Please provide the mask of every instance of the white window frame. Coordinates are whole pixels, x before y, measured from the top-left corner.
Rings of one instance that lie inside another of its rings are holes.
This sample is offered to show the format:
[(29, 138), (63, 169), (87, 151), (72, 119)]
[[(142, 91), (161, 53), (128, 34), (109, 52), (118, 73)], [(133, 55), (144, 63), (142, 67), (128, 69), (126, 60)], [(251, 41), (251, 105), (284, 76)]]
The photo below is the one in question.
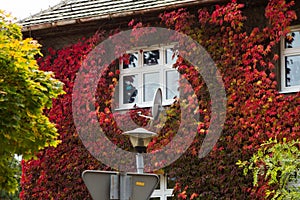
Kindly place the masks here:
[[(300, 91), (300, 85), (291, 86), (287, 87), (286, 84), (286, 69), (285, 65), (286, 65), (285, 61), (285, 57), (288, 56), (294, 56), (299, 55), (300, 57), (300, 47), (290, 48), (285, 48), (285, 37), (282, 37), (281, 40), (281, 61), (280, 74), (281, 88), (280, 93), (291, 93)], [(300, 31), (300, 26), (295, 26), (290, 28), (292, 33), (293, 32), (296, 31)], [(299, 78), (300, 80), (300, 77)]]
[[(141, 47), (133, 49), (126, 53), (134, 53), (138, 52), (138, 66), (134, 68), (123, 69), (123, 63), (120, 63), (120, 72), (119, 89), (118, 94), (119, 92), (119, 106), (117, 109), (119, 110), (132, 108), (135, 103), (139, 107), (143, 108), (144, 107), (152, 107), (152, 100), (144, 102), (143, 99), (144, 95), (143, 84), (143, 80), (144, 74), (155, 73), (159, 73), (159, 78), (160, 82), (158, 84), (162, 90), (163, 98), (163, 105), (169, 105), (173, 103), (175, 99), (166, 99), (167, 91), (166, 92), (167, 80), (167, 71), (178, 71), (173, 68), (172, 64), (166, 64), (166, 50), (170, 48), (174, 48), (174, 45), (159, 45), (148, 47)], [(123, 80), (124, 76), (128, 76), (131, 75), (138, 75), (138, 90), (137, 101), (130, 103), (123, 103), (123, 92), (124, 84)], [(160, 63), (156, 65), (146, 66), (143, 65), (143, 52), (150, 51), (153, 50), (160, 50)]]
[(151, 198), (160, 198), (160, 200), (167, 200), (168, 197), (173, 197), (173, 190), (175, 189), (172, 189), (168, 188), (167, 179), (167, 175), (161, 175), (163, 174), (159, 175), (160, 179), (159, 185), (160, 183), (160, 188), (155, 190), (154, 191), (152, 194), (150, 200), (151, 200)]

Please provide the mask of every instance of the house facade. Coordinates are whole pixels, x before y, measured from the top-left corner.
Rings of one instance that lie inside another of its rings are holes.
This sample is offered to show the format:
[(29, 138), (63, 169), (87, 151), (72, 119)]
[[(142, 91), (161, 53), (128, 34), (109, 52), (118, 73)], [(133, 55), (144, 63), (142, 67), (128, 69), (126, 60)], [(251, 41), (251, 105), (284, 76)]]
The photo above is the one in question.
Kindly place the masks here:
[[(82, 1), (63, 1), (60, 4), (24, 19), (20, 22), (23, 27), (23, 31), (24, 37), (32, 37), (38, 40), (43, 45), (43, 51), (45, 51), (50, 47), (56, 49), (75, 43), (82, 37), (91, 37), (95, 32), (103, 30), (112, 30), (117, 29), (124, 30), (128, 29), (128, 23), (133, 19), (141, 20), (145, 24), (156, 25), (159, 21), (159, 14), (168, 11), (174, 10), (180, 8), (185, 8), (192, 12), (197, 12), (197, 9), (205, 7), (210, 8), (217, 4), (223, 4), (230, 1), (222, 0), (205, 0), (197, 1), (193, 0), (145, 1), (107, 1), (103, 0), (97, 1)], [(278, 49), (278, 53), (281, 57), (281, 63), (278, 63), (277, 72), (278, 81), (280, 82), (279, 89), (282, 93), (290, 93), (299, 91), (299, 70), (295, 63), (298, 63), (298, 53), (299, 27), (295, 21), (291, 29), (291, 35), (294, 40), (290, 43), (283, 39)], [(241, 3), (245, 3), (246, 7), (244, 11), (248, 17), (247, 26), (252, 27), (259, 26), (259, 24), (265, 24), (262, 14), (266, 2), (254, 1), (241, 1)], [(297, 1), (295, 7), (298, 6)]]
[[(75, 44), (83, 37), (87, 38), (92, 36), (97, 32), (105, 31), (108, 36), (113, 30), (129, 30), (128, 24), (131, 20), (140, 21), (151, 26), (160, 26), (160, 21), (159, 14), (183, 8), (187, 10), (191, 13), (197, 13), (200, 8), (205, 8), (212, 11), (216, 5), (224, 5), (231, 1), (225, 0), (159, 0), (157, 1), (147, 0), (66, 0), (53, 7), (22, 20), (21, 23), (24, 37), (31, 37), (39, 41), (42, 45), (42, 51), (45, 55), (49, 54), (47, 48), (60, 49), (68, 45)], [(167, 106), (171, 105), (178, 94), (177, 88), (180, 75), (172, 66), (176, 61), (176, 50), (173, 44), (158, 44), (151, 46), (128, 49), (129, 62), (120, 63), (119, 85), (116, 88), (117, 92), (115, 98), (118, 102), (116, 109), (121, 111), (131, 109), (136, 105), (141, 108), (147, 108), (151, 106), (152, 97), (157, 88), (162, 88), (163, 94), (163, 105)], [(280, 94), (291, 95), (297, 94), (300, 90), (300, 22), (296, 19), (290, 28), (291, 31), (286, 38), (282, 38), (280, 43), (273, 49), (279, 56), (274, 72), (276, 74), (277, 88)], [(262, 27), (267, 23), (264, 17), (264, 9), (269, 1), (253, 0), (255, 1), (243, 0), (237, 2), (244, 4), (243, 12), (247, 17), (247, 21), (244, 26), (246, 30), (251, 30), (254, 26)], [(160, 182), (153, 194), (151, 199), (160, 200), (166, 200), (172, 198), (175, 185), (174, 177), (170, 177), (166, 174), (160, 174)], [(295, 10), (300, 17), (300, 2), (295, 2)]]

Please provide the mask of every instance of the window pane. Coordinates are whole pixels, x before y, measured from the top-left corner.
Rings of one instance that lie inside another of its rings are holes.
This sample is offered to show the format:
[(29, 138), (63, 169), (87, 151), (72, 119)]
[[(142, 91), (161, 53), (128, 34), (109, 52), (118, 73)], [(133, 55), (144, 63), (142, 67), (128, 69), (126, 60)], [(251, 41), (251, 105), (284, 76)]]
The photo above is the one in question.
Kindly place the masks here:
[(139, 76), (135, 75), (131, 75), (127, 76), (124, 76), (123, 79), (123, 102), (124, 104), (129, 103), (137, 102), (137, 96), (138, 92), (137, 87), (138, 83), (137, 78)]
[(285, 68), (286, 72), (285, 76), (286, 80), (286, 87), (294, 86), (299, 85), (300, 85), (300, 56), (288, 56), (286, 57), (285, 58), (285, 64), (286, 62)]
[(159, 64), (160, 62), (160, 55), (159, 50), (154, 50), (152, 51), (145, 51), (143, 55), (144, 59), (144, 65), (148, 66), (155, 65)]
[(175, 177), (171, 177), (167, 176), (167, 189), (173, 189), (175, 187), (176, 183), (176, 178)]
[(131, 53), (124, 55), (123, 64), (123, 69), (132, 68), (134, 68), (138, 66), (138, 54), (136, 51), (135, 53)]
[(167, 71), (166, 74), (166, 99), (172, 99), (176, 96), (179, 96), (178, 88), (179, 86), (178, 79), (179, 81), (179, 73), (176, 71)]
[(292, 32), (288, 34), (285, 40), (285, 48), (291, 48), (300, 47), (300, 32), (298, 31), (294, 31), (296, 32)]
[(151, 198), (149, 199), (151, 200), (160, 200), (160, 197), (153, 197)]
[(144, 74), (143, 85), (144, 92), (143, 97), (143, 102), (152, 101), (154, 97), (154, 95), (156, 91), (159, 86), (159, 73), (146, 73), (148, 74)]
[(177, 58), (176, 54), (175, 56), (174, 54), (174, 50), (173, 48), (170, 48), (166, 49), (166, 64), (168, 64), (172, 65), (176, 62)]
[(167, 200), (172, 200), (174, 198), (172, 197), (167, 197)]

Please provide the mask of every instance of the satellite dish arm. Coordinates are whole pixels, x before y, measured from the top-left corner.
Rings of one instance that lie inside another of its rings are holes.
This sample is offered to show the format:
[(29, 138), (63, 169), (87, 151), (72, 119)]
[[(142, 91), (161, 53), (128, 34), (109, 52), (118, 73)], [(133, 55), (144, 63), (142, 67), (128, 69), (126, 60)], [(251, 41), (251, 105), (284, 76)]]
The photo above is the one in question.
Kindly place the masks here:
[(145, 118), (152, 120), (155, 119), (153, 117), (145, 115), (144, 116), (140, 110), (139, 112), (137, 112), (138, 115)]
[(141, 111), (140, 111), (137, 113), (138, 115), (147, 119), (150, 119), (151, 121), (151, 122), (158, 119), (159, 115), (163, 110), (162, 101), (162, 92), (160, 88), (158, 88), (155, 93), (153, 100), (153, 103), (151, 108), (151, 112), (152, 116), (143, 115)]

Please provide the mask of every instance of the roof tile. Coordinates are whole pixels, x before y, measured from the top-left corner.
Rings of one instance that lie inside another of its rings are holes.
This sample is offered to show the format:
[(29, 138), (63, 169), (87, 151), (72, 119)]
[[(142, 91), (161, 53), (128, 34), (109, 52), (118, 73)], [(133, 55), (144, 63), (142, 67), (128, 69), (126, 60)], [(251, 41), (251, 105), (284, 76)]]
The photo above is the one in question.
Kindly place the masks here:
[(51, 23), (67, 20), (74, 20), (78, 19), (103, 16), (127, 12), (130, 13), (130, 12), (139, 11), (150, 9), (160, 8), (168, 6), (173, 6), (179, 4), (195, 3), (206, 2), (210, 0), (63, 0), (62, 2), (55, 6), (24, 19), (19, 22), (24, 27), (28, 27), (36, 25)]

